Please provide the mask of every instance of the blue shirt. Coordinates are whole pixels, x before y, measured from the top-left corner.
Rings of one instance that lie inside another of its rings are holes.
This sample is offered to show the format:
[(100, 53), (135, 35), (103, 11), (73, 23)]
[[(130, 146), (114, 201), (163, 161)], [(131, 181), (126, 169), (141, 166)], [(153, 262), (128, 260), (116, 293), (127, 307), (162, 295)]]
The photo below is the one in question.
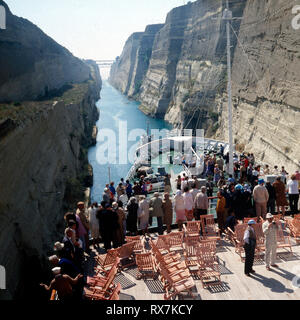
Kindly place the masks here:
[(114, 196), (116, 193), (116, 191), (114, 187), (112, 186), (110, 186), (109, 189)]

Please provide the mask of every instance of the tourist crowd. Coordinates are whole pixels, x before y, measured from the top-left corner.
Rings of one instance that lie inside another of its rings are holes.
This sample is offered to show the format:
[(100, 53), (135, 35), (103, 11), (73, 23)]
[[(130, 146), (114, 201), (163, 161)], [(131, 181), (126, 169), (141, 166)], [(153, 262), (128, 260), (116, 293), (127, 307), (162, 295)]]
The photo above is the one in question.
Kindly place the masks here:
[[(47, 290), (57, 289), (60, 300), (67, 300), (81, 297), (84, 284), (82, 276), (85, 254), (90, 252), (90, 237), (95, 247), (99, 246), (100, 238), (104, 244), (105, 251), (122, 246), (125, 242), (125, 235), (137, 235), (139, 228), (144, 236), (156, 217), (158, 234), (164, 234), (163, 226), (165, 223), (167, 233), (170, 233), (174, 213), (180, 232), (185, 221), (199, 220), (201, 215), (207, 214), (209, 209), (209, 202), (217, 190), (217, 197), (216, 209), (218, 224), (223, 233), (228, 226), (233, 230), (238, 220), (242, 220), (245, 217), (261, 217), (265, 219), (268, 212), (274, 214), (276, 209), (284, 215), (286, 206), (290, 206), (291, 214), (296, 214), (298, 210), (300, 173), (298, 171), (289, 178), (288, 174), (283, 166), (280, 171), (276, 165), (272, 171), (267, 164), (263, 168), (255, 163), (255, 159), (253, 154), (234, 155), (234, 175), (228, 175), (229, 169), (229, 155), (222, 156), (214, 153), (206, 155), (202, 180), (194, 176), (189, 178), (184, 174), (176, 179), (176, 186), (177, 190), (172, 199), (170, 174), (164, 177), (164, 192), (162, 196), (157, 191), (152, 197), (148, 198), (149, 188), (143, 175), (132, 184), (122, 178), (117, 186), (112, 182), (105, 187), (100, 204), (94, 201), (88, 209), (83, 202), (78, 202), (76, 212), (69, 212), (65, 214), (66, 229), (63, 239), (54, 245), (55, 254), (48, 258), (53, 267), (54, 278), (49, 287), (41, 283)], [(265, 177), (270, 174), (277, 175), (274, 183), (266, 182)], [(289, 204), (287, 200), (288, 193)]]

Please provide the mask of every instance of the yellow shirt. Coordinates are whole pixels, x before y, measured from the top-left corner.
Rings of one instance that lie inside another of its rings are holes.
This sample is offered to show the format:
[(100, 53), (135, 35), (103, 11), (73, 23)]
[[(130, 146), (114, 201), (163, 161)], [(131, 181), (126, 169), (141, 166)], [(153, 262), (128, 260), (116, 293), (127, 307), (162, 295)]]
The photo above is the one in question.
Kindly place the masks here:
[(218, 199), (216, 208), (216, 212), (223, 212), (225, 208), (226, 204), (226, 201), (224, 197), (223, 197), (219, 199)]

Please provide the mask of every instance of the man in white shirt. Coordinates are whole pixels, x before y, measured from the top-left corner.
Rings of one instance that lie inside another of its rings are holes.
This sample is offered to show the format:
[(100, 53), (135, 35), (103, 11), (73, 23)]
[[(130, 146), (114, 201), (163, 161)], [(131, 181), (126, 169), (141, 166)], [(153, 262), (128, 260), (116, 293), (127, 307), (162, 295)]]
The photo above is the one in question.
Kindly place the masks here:
[(273, 220), (273, 215), (269, 212), (266, 217), (267, 221), (263, 223), (262, 228), (263, 228), (263, 232), (265, 236), (265, 258), (266, 268), (269, 272), (271, 270), (270, 266), (270, 262), (271, 262), (271, 266), (274, 267), (278, 268), (279, 267), (275, 264), (276, 260), (277, 240), (277, 232), (278, 228), (277, 224)]
[(256, 235), (252, 225), (257, 223), (253, 220), (248, 221), (248, 226), (244, 234), (244, 240), (245, 260), (245, 275), (249, 277), (251, 276), (250, 274), (255, 272), (253, 269), (254, 258), (255, 254), (256, 242)]
[(190, 191), (191, 195), (192, 193), (193, 201), (194, 201), (196, 197), (196, 195), (201, 191), (196, 188), (196, 184), (194, 184), (193, 183), (192, 188)]
[(291, 212), (293, 214), (297, 214), (298, 212), (299, 191), (299, 184), (296, 178), (296, 176), (297, 175), (293, 174), (287, 184), (287, 191), (289, 195), (289, 199)]

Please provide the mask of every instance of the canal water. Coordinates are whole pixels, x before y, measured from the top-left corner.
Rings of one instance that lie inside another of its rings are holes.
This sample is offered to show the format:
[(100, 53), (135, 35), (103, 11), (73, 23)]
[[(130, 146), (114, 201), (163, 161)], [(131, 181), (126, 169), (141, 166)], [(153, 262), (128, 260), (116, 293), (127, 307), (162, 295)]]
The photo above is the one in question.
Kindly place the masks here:
[[(143, 113), (138, 109), (140, 104), (127, 98), (114, 88), (105, 80), (102, 87), (101, 94), (101, 98), (97, 103), (97, 107), (100, 112), (100, 118), (97, 123), (98, 131), (97, 142), (96, 146), (90, 148), (88, 156), (90, 164), (93, 166), (94, 176), (94, 185), (91, 191), (91, 201), (97, 201), (99, 204), (102, 200), (102, 194), (106, 184), (109, 183), (109, 166), (110, 168), (110, 179), (115, 182), (115, 187), (121, 178), (125, 178), (132, 165), (129, 161), (125, 161), (124, 154), (132, 150), (139, 139), (139, 135), (137, 135), (136, 140), (127, 142), (127, 148), (120, 153), (120, 147), (124, 146), (125, 137), (123, 136), (134, 134), (133, 130), (140, 129), (147, 130), (147, 122), (148, 120), (150, 129), (156, 129), (160, 130), (165, 129), (171, 130), (171, 126), (163, 120), (150, 118)], [(109, 156), (105, 148), (106, 143), (110, 149), (109, 163), (105, 163), (104, 158)], [(127, 130), (120, 133), (120, 125), (123, 127), (126, 121), (127, 126)], [(115, 136), (116, 142), (116, 149), (113, 145), (113, 140), (110, 136)]]

